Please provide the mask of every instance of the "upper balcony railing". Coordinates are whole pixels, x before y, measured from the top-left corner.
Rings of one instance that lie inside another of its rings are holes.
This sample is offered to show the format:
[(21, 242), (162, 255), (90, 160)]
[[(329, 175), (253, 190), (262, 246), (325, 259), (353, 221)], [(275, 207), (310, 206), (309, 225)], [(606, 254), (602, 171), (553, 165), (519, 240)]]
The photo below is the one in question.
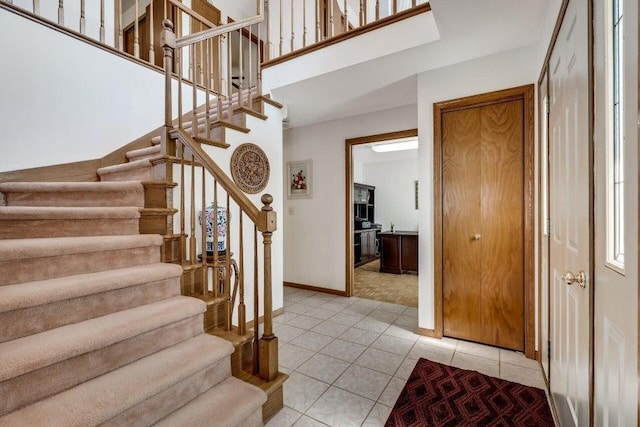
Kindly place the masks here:
[(267, 48), (265, 54), (266, 62), (271, 65), (285, 59), (366, 31), (395, 21), (394, 17), (402, 18), (410, 15), (409, 10), (430, 10), (428, 0), (266, 0), (266, 26)]

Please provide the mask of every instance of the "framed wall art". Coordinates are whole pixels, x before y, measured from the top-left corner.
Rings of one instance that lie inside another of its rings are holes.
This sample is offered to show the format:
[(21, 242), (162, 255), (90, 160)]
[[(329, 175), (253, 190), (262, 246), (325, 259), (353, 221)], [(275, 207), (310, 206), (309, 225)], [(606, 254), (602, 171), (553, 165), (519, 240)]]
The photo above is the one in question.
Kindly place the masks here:
[(287, 195), (289, 199), (304, 198), (312, 198), (312, 186), (313, 182), (312, 169), (312, 160), (305, 160), (301, 161), (295, 161), (286, 163), (287, 171)]

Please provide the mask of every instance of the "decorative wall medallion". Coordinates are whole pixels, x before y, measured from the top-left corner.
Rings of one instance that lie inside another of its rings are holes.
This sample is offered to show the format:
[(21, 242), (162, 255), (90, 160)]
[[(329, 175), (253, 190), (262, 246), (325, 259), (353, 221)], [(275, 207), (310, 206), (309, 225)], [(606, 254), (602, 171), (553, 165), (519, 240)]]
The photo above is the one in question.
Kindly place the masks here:
[(267, 156), (261, 148), (254, 144), (246, 143), (237, 147), (231, 157), (231, 173), (234, 181), (244, 192), (254, 194), (263, 190), (266, 186), (269, 180), (270, 168)]

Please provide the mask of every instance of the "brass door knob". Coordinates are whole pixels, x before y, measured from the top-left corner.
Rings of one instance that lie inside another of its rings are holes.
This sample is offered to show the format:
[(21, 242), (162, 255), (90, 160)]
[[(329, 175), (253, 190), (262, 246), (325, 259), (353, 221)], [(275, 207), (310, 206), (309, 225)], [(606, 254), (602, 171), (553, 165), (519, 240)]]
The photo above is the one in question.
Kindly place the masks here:
[(586, 273), (582, 270), (576, 275), (569, 271), (565, 272), (565, 273), (562, 277), (563, 281), (569, 286), (575, 283), (577, 283), (580, 287), (585, 288), (586, 286)]
[(476, 234), (473, 236), (473, 240), (480, 240), (481, 238), (481, 234)]

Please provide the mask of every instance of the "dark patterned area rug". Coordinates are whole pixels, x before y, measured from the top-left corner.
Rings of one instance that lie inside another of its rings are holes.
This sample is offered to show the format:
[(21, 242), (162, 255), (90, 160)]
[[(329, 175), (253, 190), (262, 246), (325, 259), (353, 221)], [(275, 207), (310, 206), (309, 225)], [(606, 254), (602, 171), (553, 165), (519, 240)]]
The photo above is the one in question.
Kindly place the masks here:
[(484, 375), (480, 373), (444, 365), (421, 358), (417, 363), (384, 427), (432, 426), (436, 427), (473, 426), (520, 426), (543, 427), (554, 426), (546, 395), (543, 390)]

